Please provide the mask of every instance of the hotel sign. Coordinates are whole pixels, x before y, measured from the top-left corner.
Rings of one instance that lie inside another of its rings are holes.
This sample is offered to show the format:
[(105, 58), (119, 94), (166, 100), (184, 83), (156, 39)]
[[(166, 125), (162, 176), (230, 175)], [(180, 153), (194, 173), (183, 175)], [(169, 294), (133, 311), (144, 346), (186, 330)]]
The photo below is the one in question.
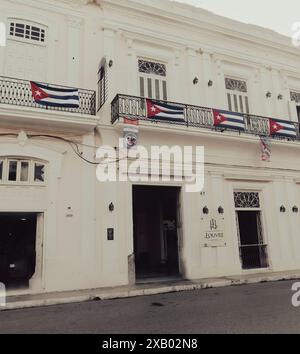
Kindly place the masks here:
[(224, 228), (224, 218), (219, 216), (215, 217), (213, 217), (206, 220), (204, 220), (205, 229), (204, 230), (204, 237), (203, 244), (204, 242), (204, 247), (226, 247), (227, 243), (226, 242)]

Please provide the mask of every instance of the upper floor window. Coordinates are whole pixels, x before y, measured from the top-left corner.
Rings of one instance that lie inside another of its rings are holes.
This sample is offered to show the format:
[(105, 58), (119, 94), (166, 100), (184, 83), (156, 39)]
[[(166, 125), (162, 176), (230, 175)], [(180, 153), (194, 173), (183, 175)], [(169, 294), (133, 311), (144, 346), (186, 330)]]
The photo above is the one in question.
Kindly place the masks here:
[(291, 91), (291, 101), (295, 102), (296, 104), (298, 119), (300, 123), (300, 92)]
[(0, 158), (0, 184), (10, 183), (19, 184), (29, 184), (27, 185), (36, 184), (44, 184), (45, 180), (45, 173), (46, 165), (40, 162), (34, 160), (30, 160), (14, 158)]
[(139, 78), (140, 96), (152, 99), (163, 100), (167, 100), (167, 70), (165, 64), (156, 62), (140, 59), (138, 60), (139, 72)]
[(31, 43), (37, 43), (44, 44), (46, 40), (46, 29), (40, 25), (27, 21), (15, 19), (14, 19), (10, 21), (9, 28), (9, 37), (13, 39), (14, 38), (20, 40), (33, 42)]
[(106, 60), (102, 60), (98, 71), (98, 111), (100, 110), (105, 103), (107, 98), (107, 65)]
[(247, 83), (246, 81), (229, 78), (225, 78), (225, 82), (228, 104), (228, 109), (233, 112), (247, 113), (248, 114), (250, 113), (249, 106)]

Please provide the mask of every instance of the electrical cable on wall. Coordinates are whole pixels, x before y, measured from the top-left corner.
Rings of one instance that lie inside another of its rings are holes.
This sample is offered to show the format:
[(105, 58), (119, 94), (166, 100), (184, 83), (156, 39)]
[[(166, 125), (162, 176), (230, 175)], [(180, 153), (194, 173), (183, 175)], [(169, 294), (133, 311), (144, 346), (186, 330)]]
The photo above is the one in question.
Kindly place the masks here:
[[(125, 157), (103, 163), (99, 162), (91, 161), (85, 158), (82, 154), (83, 154), (79, 149), (79, 145), (84, 146), (91, 148), (98, 149), (103, 149), (103, 147), (99, 146), (94, 146), (80, 143), (61, 137), (52, 135), (44, 134), (38, 134), (36, 135), (28, 135), (28, 138), (47, 138), (59, 140), (69, 144), (75, 154), (81, 159), (85, 162), (92, 165), (99, 165), (103, 164), (104, 165), (106, 164), (117, 163), (128, 158), (128, 155)], [(18, 134), (12, 133), (2, 133), (4, 134), (0, 134), (0, 136), (13, 137), (18, 137)], [(115, 147), (115, 151), (119, 148)]]

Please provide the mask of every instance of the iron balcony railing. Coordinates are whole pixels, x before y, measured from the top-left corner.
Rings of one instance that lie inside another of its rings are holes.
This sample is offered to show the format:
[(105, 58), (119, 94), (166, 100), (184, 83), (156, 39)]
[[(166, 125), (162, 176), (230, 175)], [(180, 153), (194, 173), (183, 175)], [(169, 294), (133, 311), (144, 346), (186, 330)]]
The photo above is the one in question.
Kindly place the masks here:
[[(40, 105), (36, 103), (32, 95), (30, 81), (12, 78), (4, 77), (0, 77), (0, 104), (8, 104), (18, 106), (30, 107), (51, 110), (60, 111), (83, 114), (90, 115), (96, 115), (96, 92), (91, 90), (82, 89), (78, 89), (79, 97), (79, 108), (74, 108), (56, 107)], [(71, 88), (65, 86), (59, 85), (55, 85), (51, 84), (51, 88), (52, 87), (61, 88)], [(50, 84), (41, 83), (44, 85), (50, 85)]]
[[(172, 102), (160, 101), (161, 102), (172, 104), (183, 107), (185, 120), (184, 122), (177, 122), (171, 121), (167, 123), (189, 127), (195, 127), (204, 128), (216, 131), (233, 131), (239, 134), (248, 134), (268, 137), (270, 134), (269, 118), (261, 116), (252, 115), (248, 114), (244, 114), (245, 122), (245, 131), (241, 132), (227, 128), (226, 129), (214, 126), (214, 121), (213, 110), (210, 108)], [(146, 99), (141, 97), (124, 95), (118, 94), (112, 102), (112, 107), (111, 111), (112, 117), (111, 123), (113, 124), (122, 118), (136, 119), (151, 122), (154, 124), (165, 123), (167, 122), (156, 119), (151, 119), (147, 118), (147, 110)], [(275, 139), (286, 140), (300, 140), (300, 136), (299, 123), (293, 122), (288, 122), (294, 125), (298, 135), (294, 138), (285, 137), (277, 135), (270, 136)]]

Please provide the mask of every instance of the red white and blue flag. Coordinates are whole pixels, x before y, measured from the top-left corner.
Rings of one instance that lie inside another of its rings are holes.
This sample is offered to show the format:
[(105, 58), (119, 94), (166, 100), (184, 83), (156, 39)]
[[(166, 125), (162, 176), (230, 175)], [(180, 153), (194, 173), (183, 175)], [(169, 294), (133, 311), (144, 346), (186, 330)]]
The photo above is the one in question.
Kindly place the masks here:
[(32, 95), (36, 103), (42, 105), (55, 107), (74, 108), (79, 108), (79, 94), (78, 89), (59, 88), (48, 85), (47, 86), (39, 83), (34, 82), (30, 82), (31, 85)]
[(243, 131), (245, 130), (245, 122), (244, 117), (242, 114), (238, 113), (221, 110), (219, 110), (213, 109), (214, 122), (214, 126), (217, 127), (227, 129)]
[(273, 119), (269, 119), (269, 123), (270, 133), (271, 136), (280, 136), (292, 138), (296, 138), (297, 137), (297, 133), (295, 125), (292, 122), (283, 120)]
[(146, 100), (147, 106), (147, 117), (151, 119), (156, 118), (154, 119), (162, 120), (178, 122), (185, 122), (184, 107), (166, 103), (158, 102), (148, 99)]
[(271, 156), (271, 143), (269, 138), (264, 137), (260, 137), (260, 142), (262, 157), (262, 161), (269, 162), (270, 162)]

